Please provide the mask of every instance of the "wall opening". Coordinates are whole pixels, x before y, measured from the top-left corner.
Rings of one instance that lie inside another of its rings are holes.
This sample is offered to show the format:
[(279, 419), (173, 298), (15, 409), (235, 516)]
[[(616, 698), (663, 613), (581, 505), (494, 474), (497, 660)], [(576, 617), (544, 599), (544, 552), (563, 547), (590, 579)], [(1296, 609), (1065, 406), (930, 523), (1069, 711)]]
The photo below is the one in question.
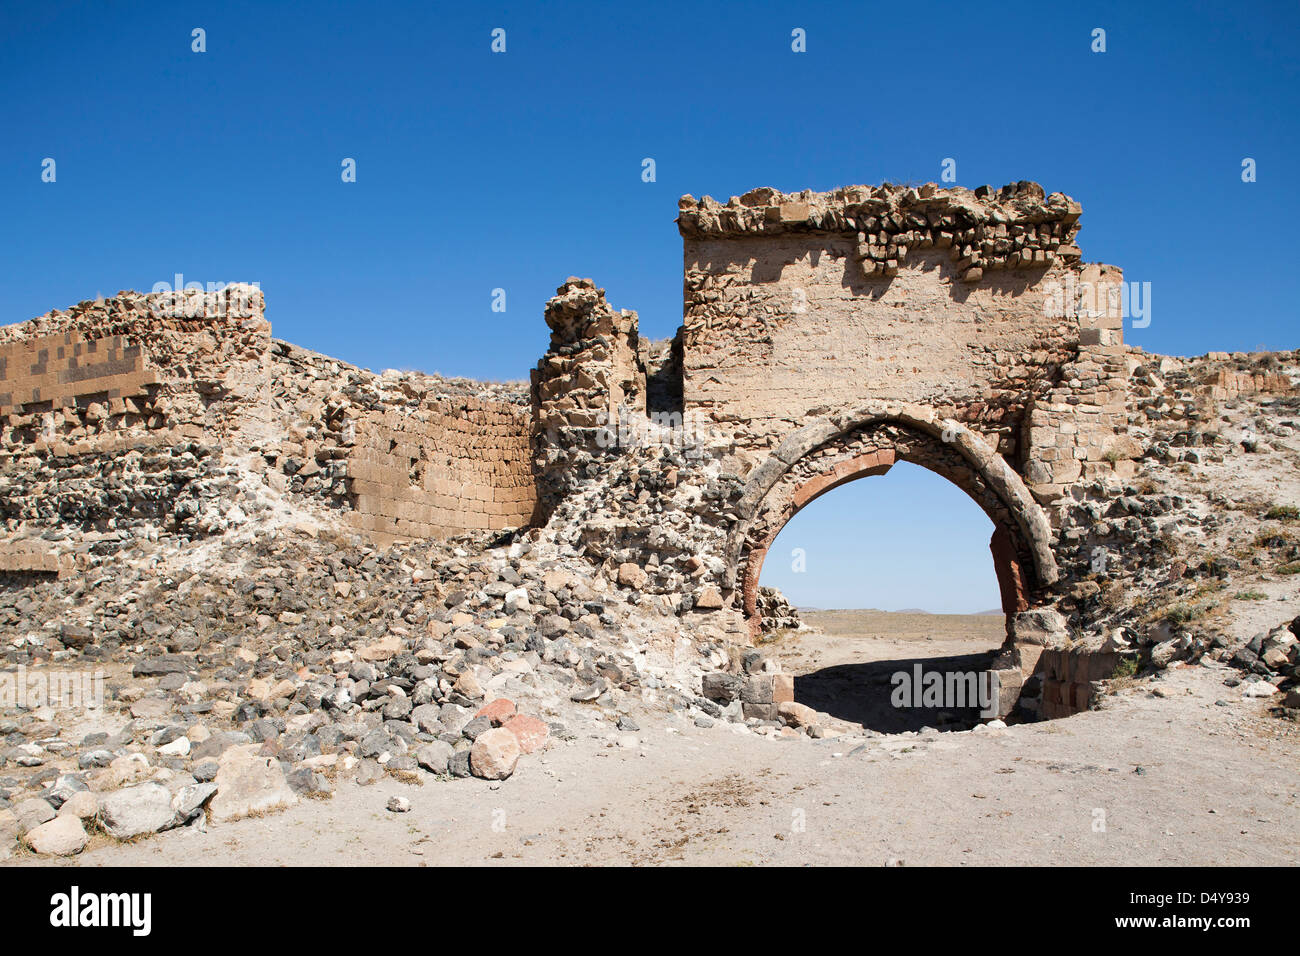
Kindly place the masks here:
[[(795, 678), (795, 700), (834, 717), (888, 734), (933, 727), (940, 730), (965, 729), (996, 714), (999, 690), (988, 677), (1006, 638), (1005, 594), (991, 542), (1000, 528), (959, 486), (920, 465), (901, 462), (888, 468), (870, 468), (796, 505), (762, 556), (757, 606), (766, 617), (760, 639)], [(793, 631), (788, 613), (767, 588), (775, 588), (795, 609), (803, 628)]]

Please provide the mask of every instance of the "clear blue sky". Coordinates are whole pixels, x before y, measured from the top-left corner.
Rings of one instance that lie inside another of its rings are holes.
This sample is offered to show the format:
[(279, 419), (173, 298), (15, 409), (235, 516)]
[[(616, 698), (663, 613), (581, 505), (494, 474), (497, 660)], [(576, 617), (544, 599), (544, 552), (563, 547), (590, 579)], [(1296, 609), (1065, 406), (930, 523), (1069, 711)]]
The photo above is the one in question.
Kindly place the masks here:
[(974, 613), (999, 608), (1001, 602), (988, 543), (995, 525), (957, 485), (919, 466), (900, 462), (884, 475), (860, 479), (838, 487), (805, 507), (784, 527), (769, 550), (760, 578), (762, 584), (778, 587), (797, 606), (824, 608), (874, 607), (885, 610), (920, 609), (940, 613)]
[[(1300, 218), (1296, 181), (1300, 4), (1144, 4), (568, 3), (517, 5), (414, 3), (0, 3), (0, 204), (6, 233), (0, 267), (0, 324), (126, 288), (147, 290), (181, 272), (188, 281), (259, 281), (277, 336), (372, 368), (399, 367), (493, 379), (523, 378), (547, 345), (541, 306), (568, 274), (594, 277), (618, 307), (638, 309), (647, 335), (670, 336), (681, 320), (681, 244), (673, 222), (679, 194), (729, 196), (762, 184), (792, 190), (894, 180), (938, 180), (943, 158), (954, 157), (960, 186), (1033, 179), (1082, 202), (1084, 259), (1122, 264), (1129, 280), (1151, 282), (1153, 323), (1128, 341), (1171, 354), (1298, 345), (1293, 226)], [(343, 158), (357, 160), (357, 183), (340, 181)], [(1258, 182), (1241, 182), (1242, 158), (1256, 160)], [(193, 28), (206, 30), (207, 53), (190, 52)], [(506, 53), (491, 53), (491, 30), (506, 29)], [(1091, 53), (1093, 28), (1106, 29), (1107, 52)], [(792, 29), (806, 30), (807, 53), (791, 52)], [(492, 289), (506, 289), (507, 312), (491, 312)], [(57, 182), (40, 181), (44, 158), (56, 160)], [(657, 182), (641, 181), (643, 158), (656, 160)]]

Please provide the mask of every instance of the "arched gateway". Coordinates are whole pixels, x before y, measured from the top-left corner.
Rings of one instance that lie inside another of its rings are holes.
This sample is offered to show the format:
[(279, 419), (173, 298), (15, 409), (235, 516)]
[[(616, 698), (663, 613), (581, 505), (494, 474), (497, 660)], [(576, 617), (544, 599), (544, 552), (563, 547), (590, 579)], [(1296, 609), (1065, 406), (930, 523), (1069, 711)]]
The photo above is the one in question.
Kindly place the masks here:
[(966, 492), (988, 515), (996, 527), (991, 543), (1005, 613), (1009, 616), (1029, 608), (1032, 598), (1058, 577), (1049, 521), (1017, 473), (973, 431), (952, 421), (940, 421), (923, 409), (876, 406), (863, 407), (809, 424), (786, 437), (776, 451), (749, 475), (738, 509), (739, 520), (728, 538), (726, 587), (731, 593), (739, 589), (740, 603), (752, 633), (760, 629), (756, 597), (763, 562), (769, 547), (788, 521), (812, 501), (841, 484), (863, 477), (885, 474), (897, 461), (911, 462), (944, 476)]
[(1088, 573), (1082, 540), (1059, 541), (1057, 504), (1089, 494), (1083, 486), (1098, 478), (1134, 476), (1135, 443), (1127, 436), (1128, 356), (1122, 343), (1121, 272), (1110, 266), (1083, 264), (1074, 241), (1081, 209), (1071, 198), (1022, 181), (997, 190), (860, 185), (822, 193), (757, 189), (723, 202), (686, 196), (678, 204), (685, 263), (683, 324), (671, 341), (651, 344), (640, 338), (636, 313), (612, 310), (590, 280), (570, 279), (546, 306), (552, 345), (533, 375), (535, 473), (542, 520), (603, 468), (628, 465), (593, 438), (593, 432), (625, 415), (671, 414), (707, 438), (692, 449), (699, 457), (646, 454), (627, 475), (628, 493), (595, 514), (583, 511), (585, 552), (683, 613), (709, 615), (732, 640), (751, 643), (758, 627), (756, 592), (764, 557), (780, 529), (808, 502), (845, 481), (884, 472), (900, 460), (914, 463), (949, 478), (975, 500), (995, 524), (991, 547), (1008, 621), (1008, 651), (998, 665), (1028, 679), (1045, 651), (1068, 645), (1065, 622), (1054, 612), (1060, 585)]

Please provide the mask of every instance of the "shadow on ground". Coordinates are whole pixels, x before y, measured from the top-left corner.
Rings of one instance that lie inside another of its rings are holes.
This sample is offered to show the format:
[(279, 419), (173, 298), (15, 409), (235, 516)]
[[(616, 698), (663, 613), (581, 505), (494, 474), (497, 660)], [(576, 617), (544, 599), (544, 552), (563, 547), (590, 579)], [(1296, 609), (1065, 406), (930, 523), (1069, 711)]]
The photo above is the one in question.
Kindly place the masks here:
[(794, 678), (794, 696), (796, 701), (837, 718), (883, 733), (918, 731), (926, 727), (947, 731), (968, 729), (981, 721), (978, 706), (960, 709), (949, 707), (895, 707), (892, 701), (895, 686), (893, 674), (904, 673), (914, 680), (919, 666), (923, 675), (934, 671), (943, 674), (981, 672), (988, 670), (995, 656), (994, 650), (982, 653), (945, 657), (912, 658), (833, 666)]

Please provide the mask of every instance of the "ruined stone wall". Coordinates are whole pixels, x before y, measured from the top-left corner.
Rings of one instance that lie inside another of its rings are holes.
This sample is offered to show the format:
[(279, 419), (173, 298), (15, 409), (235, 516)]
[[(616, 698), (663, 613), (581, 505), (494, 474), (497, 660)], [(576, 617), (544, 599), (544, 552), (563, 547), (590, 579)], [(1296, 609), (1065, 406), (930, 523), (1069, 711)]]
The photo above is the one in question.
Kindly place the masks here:
[(262, 359), (271, 340), (260, 291), (250, 286), (233, 286), (219, 293), (192, 293), (189, 298), (123, 292), (112, 298), (83, 302), (68, 310), (55, 310), (31, 321), (0, 328), (0, 407), (4, 451), (43, 450), (61, 445), (90, 452), (124, 435), (157, 443), (243, 436), (258, 429), (270, 377)]
[(273, 489), (349, 514), (350, 524), (381, 541), (527, 525), (535, 510), (527, 395), (519, 385), (496, 386), (408, 373), (379, 375), (271, 338), (260, 289), (235, 285), (221, 292), (140, 295), (128, 291), (0, 330), (0, 516), (11, 539), (62, 524), (127, 537), (149, 525), (166, 533), (203, 534), (227, 528), (236, 480), (252, 472)]
[[(572, 489), (591, 455), (601, 456), (612, 444), (604, 439), (630, 414), (645, 416), (647, 400), (646, 362), (651, 350), (639, 338), (637, 313), (627, 310), (616, 311), (607, 304), (604, 292), (589, 279), (570, 277), (546, 305), (545, 318), (551, 332), (550, 347), (530, 376), (534, 438), (534, 463), (543, 517)], [(653, 355), (657, 368), (672, 360), (658, 348)]]
[[(1058, 651), (1070, 641), (1063, 624), (1043, 630), (1026, 613), (1050, 609), (1060, 597), (1057, 549), (1071, 551), (1069, 578), (1077, 578), (1076, 542), (1058, 542), (1061, 525), (1083, 484), (1132, 476), (1142, 450), (1128, 435), (1129, 360), (1122, 342), (1121, 273), (1112, 267), (1082, 263), (1075, 241), (1081, 209), (1072, 199), (1023, 182), (995, 191), (851, 187), (830, 192), (787, 195), (760, 188), (723, 204), (684, 196), (680, 204), (685, 266), (683, 328), (670, 344), (639, 347), (636, 374), (646, 376), (643, 401), (617, 409), (615, 380), (629, 379), (618, 357), (637, 336), (634, 313), (615, 313), (589, 280), (570, 280), (547, 306), (553, 346), (533, 377), (539, 469), (555, 501), (553, 532), (614, 574), (621, 585), (652, 594), (680, 613), (706, 611), (729, 635), (758, 626), (758, 578), (766, 548), (792, 514), (821, 492), (905, 458), (945, 475), (967, 491), (995, 524), (991, 547), (1008, 616), (1008, 647), (999, 669), (1013, 698), (1034, 670), (1040, 650)], [(1030, 688), (1048, 708), (1077, 706), (1080, 682), (1058, 668)], [(677, 426), (624, 430), (625, 422), (676, 406)], [(854, 429), (875, 428), (868, 441)]]
[(147, 528), (193, 536), (223, 530), (238, 470), (221, 456), (221, 443), (241, 444), (265, 428), (265, 396), (270, 378), (262, 358), (271, 339), (259, 290), (239, 285), (220, 292), (157, 296), (127, 292), (52, 312), (22, 324), (0, 328), (0, 351), (5, 358), (7, 404), (0, 413), (0, 511), (9, 547), (20, 553), (32, 547), (31, 538), (57, 530), (62, 547), (109, 550)]
[(788, 195), (760, 188), (723, 204), (683, 197), (679, 225), (685, 241), (684, 406), (735, 430), (742, 471), (807, 419), (869, 400), (920, 404), (975, 429), (1019, 470), (1041, 461), (1029, 476), (1045, 501), (1057, 498), (1087, 463), (1107, 461), (1107, 439), (1123, 430), (1122, 408), (1125, 384), (1118, 315), (1094, 316), (1075, 293), (1093, 283), (1118, 291), (1119, 270), (1079, 264), (1077, 203), (1058, 193), (1047, 197), (1037, 184), (1021, 183), (993, 191), (851, 187), (830, 192)]
[(530, 461), (530, 425), (526, 394), (519, 384), (494, 385), (409, 372), (376, 374), (277, 339), (270, 355), (275, 383), (270, 414), (278, 423), (276, 440), (258, 446), (269, 466), (269, 483), (346, 513), (348, 524), (385, 544), (400, 538), (442, 537), (468, 531), (514, 528), (529, 524), (536, 503)]
[(41, 411), (86, 406), (97, 400), (106, 405), (113, 403), (124, 409), (126, 398), (137, 398), (147, 394), (146, 386), (158, 383), (156, 372), (145, 367), (142, 349), (139, 345), (127, 345), (121, 335), (85, 339), (70, 332), (59, 335), (44, 336), (0, 345), (0, 415), (18, 411)]
[[(650, 443), (665, 443), (661, 460), (675, 463), (670, 483), (656, 482), (652, 464), (637, 467), (629, 501), (614, 495), (584, 527), (585, 547), (601, 563), (638, 564), (655, 591), (686, 590), (681, 606), (751, 612), (757, 585), (748, 558), (802, 503), (771, 489), (771, 481), (797, 482), (809, 467), (846, 481), (862, 473), (853, 450), (841, 441), (855, 412), (875, 407), (874, 421), (899, 423), (908, 409), (937, 451), (919, 462), (930, 468), (947, 461), (942, 445), (973, 435), (961, 467), (938, 468), (970, 492), (1004, 533), (992, 542), (1009, 611), (1025, 607), (1055, 581), (1052, 518), (1038, 507), (1064, 497), (1076, 481), (1131, 465), (1132, 449), (1125, 444), (1127, 377), (1118, 312), (1095, 308), (1119, 293), (1119, 270), (1079, 263), (1077, 202), (1028, 182), (997, 191), (849, 187), (829, 193), (786, 195), (762, 188), (723, 204), (685, 197), (680, 204), (686, 263), (684, 326), (674, 340), (652, 348), (639, 342), (635, 313), (613, 311), (592, 281), (570, 279), (546, 307), (553, 343), (533, 377), (539, 477), (550, 505), (615, 472), (619, 455)], [(636, 424), (675, 404), (680, 410), (675, 427), (637, 429)], [(811, 444), (802, 452), (787, 445), (811, 427)], [(897, 452), (917, 456), (915, 442)]]
[(472, 530), (499, 530), (526, 526), (532, 519), (536, 498), (530, 463), (530, 417), (526, 406), (477, 399), (433, 396), (410, 409), (367, 413), (356, 419), (356, 440), (346, 459), (353, 507), (352, 524), (382, 540), (444, 536)]

